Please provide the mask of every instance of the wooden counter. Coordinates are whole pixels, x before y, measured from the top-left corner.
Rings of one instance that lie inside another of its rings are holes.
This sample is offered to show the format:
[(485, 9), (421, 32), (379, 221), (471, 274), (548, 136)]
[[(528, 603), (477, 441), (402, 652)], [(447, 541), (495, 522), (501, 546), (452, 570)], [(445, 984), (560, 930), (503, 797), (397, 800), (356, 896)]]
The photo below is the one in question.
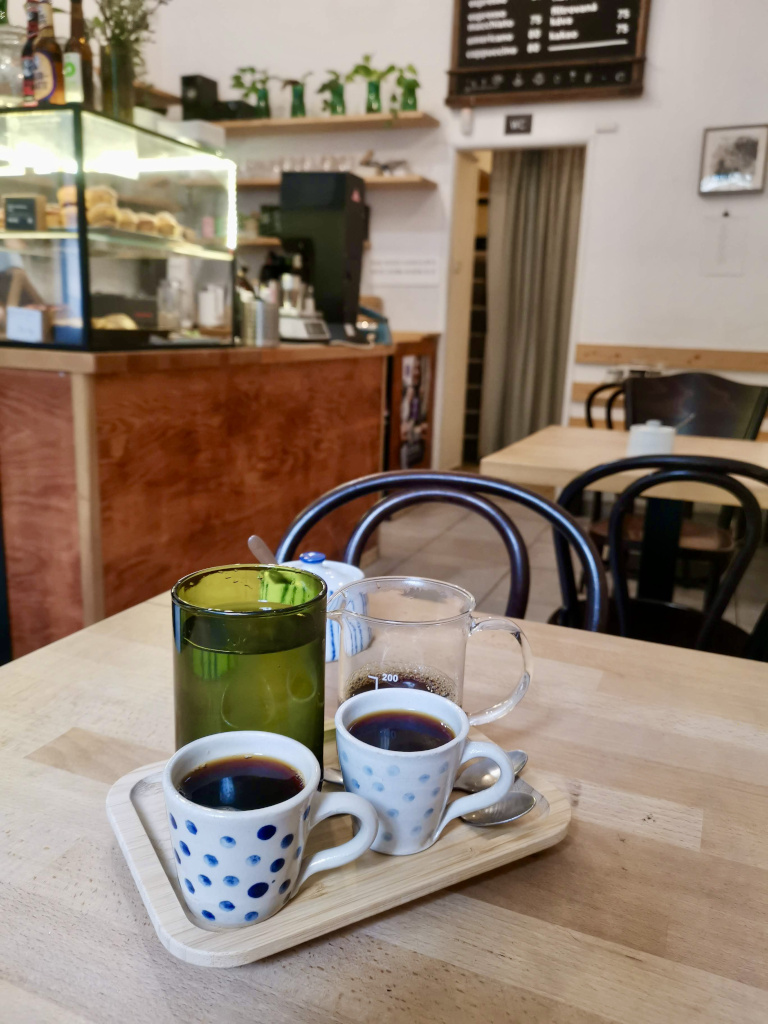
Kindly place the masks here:
[[(88, 353), (0, 347), (0, 460), (2, 511), (13, 651), (15, 658), (168, 588), (185, 573), (213, 565), (250, 559), (246, 538), (255, 531), (274, 546), (295, 514), (311, 499), (346, 480), (381, 469), (387, 356), (394, 350), (383, 346), (370, 349), (305, 345), (266, 350), (213, 348), (119, 353)], [(334, 552), (361, 510), (351, 506), (313, 536), (313, 543)], [(395, 340), (410, 341), (419, 336), (405, 334)]]

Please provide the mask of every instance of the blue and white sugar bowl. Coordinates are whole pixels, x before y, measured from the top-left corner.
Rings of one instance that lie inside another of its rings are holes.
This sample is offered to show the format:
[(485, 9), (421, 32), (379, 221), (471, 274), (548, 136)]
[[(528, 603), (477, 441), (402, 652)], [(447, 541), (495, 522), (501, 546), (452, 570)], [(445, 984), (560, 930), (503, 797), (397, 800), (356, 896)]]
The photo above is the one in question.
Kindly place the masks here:
[[(364, 579), (364, 574), (358, 567), (345, 563), (326, 559), (325, 554), (318, 552), (302, 552), (297, 560), (285, 562), (284, 565), (305, 570), (323, 578), (326, 582), (328, 590), (328, 602), (338, 590), (349, 584)], [(340, 628), (338, 623), (328, 621), (326, 625), (326, 662), (338, 660), (340, 644)]]

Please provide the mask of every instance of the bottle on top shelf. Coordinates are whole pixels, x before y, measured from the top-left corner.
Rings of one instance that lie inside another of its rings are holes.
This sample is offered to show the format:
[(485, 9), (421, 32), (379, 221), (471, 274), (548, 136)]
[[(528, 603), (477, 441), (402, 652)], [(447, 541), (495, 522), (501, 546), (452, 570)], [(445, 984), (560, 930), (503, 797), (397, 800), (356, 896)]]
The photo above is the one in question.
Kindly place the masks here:
[(50, 0), (42, 0), (39, 4), (39, 31), (34, 45), (35, 67), (35, 98), (37, 102), (48, 102), (54, 104), (62, 104), (66, 103), (64, 83), (62, 51), (54, 35), (53, 10)]
[(66, 102), (80, 103), (89, 109), (94, 109), (93, 57), (82, 7), (82, 0), (71, 0), (71, 22), (70, 37), (64, 48), (63, 68)]
[(23, 94), (23, 103), (26, 107), (35, 105), (35, 82), (36, 64), (34, 50), (35, 43), (39, 30), (39, 3), (35, 0), (30, 0), (26, 5), (27, 21), (27, 38), (22, 50)]
[(18, 107), (22, 101), (22, 90), (23, 80), (21, 62), (21, 51), (24, 39), (24, 31), (9, 25), (7, 11), (7, 0), (0, 0), (0, 107)]

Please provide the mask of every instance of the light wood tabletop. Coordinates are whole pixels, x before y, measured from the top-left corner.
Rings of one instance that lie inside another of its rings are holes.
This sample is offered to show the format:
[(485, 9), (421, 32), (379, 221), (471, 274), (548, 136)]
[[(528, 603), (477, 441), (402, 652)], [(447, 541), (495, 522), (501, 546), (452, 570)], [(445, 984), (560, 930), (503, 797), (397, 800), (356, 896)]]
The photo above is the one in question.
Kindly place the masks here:
[[(4, 1024), (83, 1024), (87, 1022), (215, 1024), (369, 1022), (515, 1022), (556, 1024), (763, 1023), (768, 1019), (768, 675), (766, 665), (531, 623), (526, 627), (537, 662), (530, 693), (509, 718), (483, 728), (501, 745), (528, 750), (530, 762), (570, 795), (574, 816), (567, 839), (550, 850), (247, 967), (218, 971), (184, 965), (161, 947), (107, 822), (104, 802), (109, 786), (123, 773), (168, 755), (172, 742), (171, 629), (169, 600), (161, 596), (24, 657), (0, 669), (0, 761), (3, 783), (0, 847), (0, 1018)], [(471, 705), (488, 705), (510, 669), (505, 637), (487, 633), (470, 646), (465, 693)], [(329, 684), (328, 711), (336, 702)]]
[[(597, 465), (627, 457), (628, 432), (572, 427), (550, 426), (481, 459), (482, 474), (527, 486), (561, 488), (581, 473)], [(680, 435), (675, 438), (674, 454), (715, 456), (743, 461), (768, 469), (768, 444), (754, 441)], [(728, 492), (701, 484), (670, 484), (649, 490), (648, 496), (673, 498), (679, 500), (734, 504), (735, 500)], [(624, 473), (601, 479), (591, 489), (611, 493), (619, 493), (638, 475)], [(763, 508), (768, 508), (768, 486), (744, 479)]]

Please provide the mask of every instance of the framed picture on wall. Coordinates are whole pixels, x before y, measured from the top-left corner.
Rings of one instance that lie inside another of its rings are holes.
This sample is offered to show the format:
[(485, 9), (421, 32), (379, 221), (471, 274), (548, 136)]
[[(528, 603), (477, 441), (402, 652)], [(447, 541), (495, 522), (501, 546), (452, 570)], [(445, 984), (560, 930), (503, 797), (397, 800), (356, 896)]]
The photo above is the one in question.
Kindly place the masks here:
[(761, 192), (764, 188), (766, 164), (766, 153), (768, 146), (768, 124), (705, 129), (704, 135), (700, 175), (699, 192), (703, 195), (730, 193)]

